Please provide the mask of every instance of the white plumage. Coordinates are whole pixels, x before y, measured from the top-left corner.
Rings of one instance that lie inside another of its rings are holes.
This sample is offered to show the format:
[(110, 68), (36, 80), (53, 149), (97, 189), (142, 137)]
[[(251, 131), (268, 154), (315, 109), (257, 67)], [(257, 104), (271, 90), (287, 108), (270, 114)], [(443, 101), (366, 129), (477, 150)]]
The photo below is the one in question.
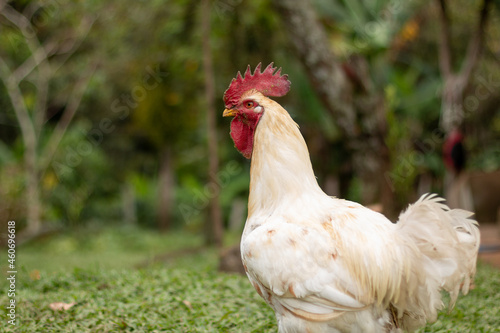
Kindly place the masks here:
[[(241, 96), (241, 101), (251, 101), (259, 115), (253, 138), (249, 203), (249, 212), (241, 242), (242, 260), (249, 279), (257, 291), (274, 310), (278, 321), (279, 332), (386, 332), (411, 331), (437, 318), (437, 311), (443, 307), (441, 296), (442, 288), (450, 293), (452, 307), (460, 291), (467, 293), (471, 279), (474, 275), (479, 244), (479, 233), (474, 220), (470, 219), (471, 213), (460, 210), (451, 210), (436, 195), (425, 195), (401, 214), (397, 224), (392, 223), (382, 215), (356, 203), (327, 196), (320, 188), (315, 178), (306, 145), (297, 125), (280, 105), (257, 91), (252, 89)], [(226, 110), (225, 115), (235, 115), (237, 110)]]

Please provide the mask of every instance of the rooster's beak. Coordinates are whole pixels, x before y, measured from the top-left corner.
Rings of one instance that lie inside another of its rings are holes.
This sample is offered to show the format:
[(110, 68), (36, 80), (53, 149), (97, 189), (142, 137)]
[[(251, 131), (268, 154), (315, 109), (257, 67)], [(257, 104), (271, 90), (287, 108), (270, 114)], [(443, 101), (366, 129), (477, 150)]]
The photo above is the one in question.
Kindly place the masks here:
[(236, 116), (237, 112), (237, 110), (231, 109), (225, 109), (223, 113), (223, 117)]

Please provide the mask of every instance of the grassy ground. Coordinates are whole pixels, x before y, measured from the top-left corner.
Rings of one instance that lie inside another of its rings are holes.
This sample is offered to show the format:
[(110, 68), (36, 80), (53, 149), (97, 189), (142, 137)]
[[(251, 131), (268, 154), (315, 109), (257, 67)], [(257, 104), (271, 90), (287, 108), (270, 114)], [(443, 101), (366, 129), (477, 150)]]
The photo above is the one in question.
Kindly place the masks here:
[[(260, 298), (244, 276), (217, 273), (217, 253), (210, 249), (200, 249), (201, 238), (180, 233), (165, 235), (130, 229), (93, 233), (91, 237), (84, 233), (60, 236), (36, 245), (18, 248), (16, 286), (16, 327), (7, 324), (7, 281), (4, 277), (0, 281), (0, 331), (9, 332), (276, 332), (276, 324), (273, 312)], [(451, 313), (442, 313), (437, 322), (424, 328), (421, 332), (500, 332), (500, 271), (480, 264), (474, 288), (467, 297), (461, 297)], [(53, 311), (49, 305), (56, 302), (77, 303), (66, 311)], [(6, 253), (5, 248), (0, 255), (1, 271), (6, 273)], [(157, 256), (167, 251), (176, 251), (176, 256)], [(181, 251), (186, 246), (195, 250)]]

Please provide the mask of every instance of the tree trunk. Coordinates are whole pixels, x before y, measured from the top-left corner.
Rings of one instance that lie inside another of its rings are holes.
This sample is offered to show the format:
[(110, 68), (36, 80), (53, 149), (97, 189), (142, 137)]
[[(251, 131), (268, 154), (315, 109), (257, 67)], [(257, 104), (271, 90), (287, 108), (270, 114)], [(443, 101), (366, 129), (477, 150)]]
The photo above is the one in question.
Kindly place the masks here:
[(312, 5), (308, 0), (301, 1), (289, 0), (273, 0), (274, 5), (281, 16), (297, 53), (306, 70), (308, 77), (326, 108), (333, 113), (342, 131), (349, 137), (353, 137), (357, 134), (355, 115), (352, 102), (352, 89), (342, 70), (341, 66), (328, 46), (329, 42), (325, 32), (319, 21)]
[(25, 166), (27, 211), (27, 234), (37, 234), (41, 229), (41, 206), (39, 190), (39, 175), (37, 166), (36, 145), (36, 141), (28, 143), (25, 139)]
[[(441, 107), (441, 127), (447, 136), (453, 131), (461, 128), (464, 122), (465, 115), (463, 102), (466, 89), (470, 81), (474, 69), (481, 55), (483, 49), (485, 30), (488, 21), (490, 0), (483, 0), (481, 9), (478, 14), (478, 19), (476, 28), (469, 40), (466, 54), (458, 71), (454, 72), (452, 66), (453, 61), (452, 56), (451, 40), (452, 40), (450, 31), (451, 21), (448, 15), (448, 8), (446, 0), (438, 0), (439, 4), (440, 35), (439, 54), (439, 59), (440, 71), (443, 82), (442, 100)], [(460, 187), (460, 179), (447, 171), (445, 179), (450, 179), (445, 186), (445, 196), (449, 201), (453, 202), (453, 189)], [(464, 205), (462, 208), (467, 209)]]
[(492, 0), (483, 0), (482, 7), (478, 14), (478, 20), (476, 28), (469, 40), (466, 54), (459, 71), (453, 72), (452, 66), (453, 60), (452, 61), (451, 35), (450, 31), (451, 23), (448, 13), (447, 0), (439, 0), (440, 37), (439, 50), (439, 60), (440, 70), (443, 81), (443, 87), (441, 113), (441, 126), (447, 135), (448, 134), (462, 125), (464, 118), (463, 100), (465, 90), (469, 82), (474, 69), (481, 55), (483, 49), (485, 30), (489, 16), (489, 5)]
[[(388, 151), (384, 141), (386, 128), (384, 101), (374, 87), (369, 75), (367, 61), (359, 56), (353, 57), (350, 69), (356, 71), (357, 77), (356, 82), (351, 82), (346, 74), (344, 64), (340, 63), (329, 47), (329, 41), (310, 1), (275, 0), (274, 4), (281, 16), (289, 34), (291, 40), (307, 72), (310, 81), (317, 92), (326, 109), (330, 111), (335, 118), (342, 133), (352, 160), (352, 165), (357, 175), (361, 178), (364, 187), (363, 198), (364, 203), (372, 203), (380, 200), (390, 206), (383, 206), (389, 209), (395, 197), (383, 175), (387, 173), (390, 167)], [(354, 97), (353, 84), (361, 84), (362, 93)]]
[(219, 200), (219, 195), (220, 189), (218, 186), (217, 177), (219, 160), (218, 162), (217, 139), (215, 103), (215, 88), (211, 48), (210, 41), (210, 33), (211, 29), (210, 25), (211, 13), (210, 0), (203, 0), (202, 5), (202, 34), (203, 66), (205, 77), (205, 92), (207, 115), (207, 135), (208, 147), (209, 169), (209, 182), (217, 188), (209, 198), (209, 219), (207, 222), (210, 231), (207, 236), (207, 243), (214, 244), (220, 248), (223, 244), (223, 230), (222, 215)]
[(5, 85), (13, 107), (15, 112), (16, 117), (20, 127), (24, 146), (24, 154), (23, 152), (24, 162), (25, 183), (26, 189), (25, 193), (26, 199), (27, 225), (26, 232), (29, 234), (34, 234), (39, 232), (41, 228), (40, 214), (41, 208), (40, 198), (38, 186), (39, 184), (39, 174), (37, 162), (37, 153), (38, 139), (21, 91), (19, 87), (19, 83), (12, 74), (5, 63), (1, 61), (1, 77)]
[[(130, 226), (137, 226), (137, 221), (136, 200), (134, 190), (131, 184), (128, 182), (123, 185), (122, 190), (122, 202), (123, 224)], [(162, 190), (160, 187), (160, 194)], [(162, 203), (160, 201), (160, 206)], [(160, 196), (161, 198), (161, 193)]]
[(171, 156), (171, 152), (169, 147), (165, 148), (161, 158), (161, 163), (159, 177), (159, 191), (158, 214), (158, 226), (161, 231), (165, 231), (171, 229), (172, 225), (172, 208), (174, 184), (174, 178), (173, 174)]
[(463, 96), (469, 80), (462, 75), (455, 75), (450, 73), (443, 78), (443, 87), (441, 109), (441, 120), (440, 118), (441, 126), (445, 133), (450, 133), (455, 129), (460, 127), (463, 121), (464, 116), (463, 101)]

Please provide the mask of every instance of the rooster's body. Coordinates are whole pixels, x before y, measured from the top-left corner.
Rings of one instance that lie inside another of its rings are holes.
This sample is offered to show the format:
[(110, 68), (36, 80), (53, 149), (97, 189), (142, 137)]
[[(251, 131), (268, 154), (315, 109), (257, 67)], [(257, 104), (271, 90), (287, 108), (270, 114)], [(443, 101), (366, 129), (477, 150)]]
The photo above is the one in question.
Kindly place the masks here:
[(431, 195), (423, 197), (400, 216), (399, 222), (395, 225), (382, 215), (353, 202), (330, 197), (321, 190), (314, 175), (307, 147), (297, 125), (280, 105), (265, 96), (282, 96), (288, 91), (289, 84), (285, 76), (280, 76), (270, 64), (262, 74), (259, 66), (253, 76), (248, 69), (244, 79), (239, 74), (225, 94), (226, 107), (225, 116), (234, 116), (230, 131), (236, 146), (245, 156), (252, 158), (248, 215), (241, 243), (242, 260), (249, 279), (259, 294), (275, 311), (280, 332), (396, 332), (400, 329), (410, 331), (436, 319), (438, 310), (443, 307), (440, 290), (444, 289), (450, 293), (452, 305), (460, 291), (467, 293), (471, 278), (474, 274), (480, 234), (469, 212), (449, 209), (438, 197)]

